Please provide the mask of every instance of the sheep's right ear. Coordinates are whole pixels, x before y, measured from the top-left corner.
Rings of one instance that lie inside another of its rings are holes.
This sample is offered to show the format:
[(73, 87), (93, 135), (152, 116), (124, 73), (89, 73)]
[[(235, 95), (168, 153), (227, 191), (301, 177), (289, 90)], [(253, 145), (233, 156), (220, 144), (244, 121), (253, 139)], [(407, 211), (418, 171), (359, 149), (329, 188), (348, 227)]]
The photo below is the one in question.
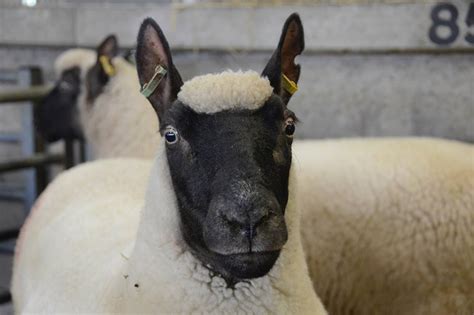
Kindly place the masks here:
[(179, 91), (183, 83), (181, 77), (178, 72), (173, 63), (169, 45), (162, 31), (156, 22), (150, 18), (145, 19), (140, 28), (137, 43), (136, 61), (138, 74), (143, 94), (148, 98), (158, 115), (160, 123), (164, 114), (171, 106), (176, 99)]

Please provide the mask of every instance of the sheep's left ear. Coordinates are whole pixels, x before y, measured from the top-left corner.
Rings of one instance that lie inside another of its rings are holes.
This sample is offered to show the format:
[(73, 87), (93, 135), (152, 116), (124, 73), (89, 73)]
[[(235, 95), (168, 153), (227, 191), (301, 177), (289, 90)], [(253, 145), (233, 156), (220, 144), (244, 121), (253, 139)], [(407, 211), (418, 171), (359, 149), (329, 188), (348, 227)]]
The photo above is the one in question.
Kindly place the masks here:
[(297, 13), (294, 13), (288, 17), (284, 25), (278, 46), (262, 73), (262, 76), (266, 76), (270, 81), (270, 83), (274, 89), (274, 93), (280, 96), (285, 104), (287, 104), (292, 96), (296, 91), (300, 73), (300, 65), (294, 63), (296, 56), (301, 54), (304, 49), (304, 33), (301, 19)]
[(118, 45), (118, 41), (115, 35), (111, 34), (104, 39), (97, 49), (97, 64), (100, 68), (103, 73), (104, 74), (109, 77), (114, 76), (116, 71), (112, 61), (113, 58), (118, 55), (119, 49)]

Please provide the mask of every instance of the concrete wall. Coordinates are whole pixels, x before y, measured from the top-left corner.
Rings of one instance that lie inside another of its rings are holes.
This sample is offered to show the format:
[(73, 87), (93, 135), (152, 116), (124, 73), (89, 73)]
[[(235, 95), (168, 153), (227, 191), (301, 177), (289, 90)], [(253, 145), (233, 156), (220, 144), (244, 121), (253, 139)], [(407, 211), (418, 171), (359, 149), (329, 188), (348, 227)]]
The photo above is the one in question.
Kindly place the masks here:
[[(0, 68), (13, 68), (26, 64), (37, 64), (43, 67), (51, 80), (52, 61), (64, 48), (76, 46), (95, 47), (108, 33), (116, 33), (123, 47), (133, 47), (140, 22), (147, 16), (154, 17), (164, 29), (170, 43), (177, 53), (176, 62), (187, 78), (202, 73), (228, 68), (245, 68), (262, 69), (267, 57), (276, 45), (283, 22), (292, 11), (300, 12), (305, 27), (306, 47), (305, 55), (299, 59), (303, 67), (301, 87), (292, 104), (305, 122), (301, 127), (300, 136), (307, 137), (374, 136), (403, 135), (432, 135), (474, 141), (473, 120), (474, 45), (464, 38), (474, 32), (465, 22), (470, 2), (461, 0), (449, 1), (458, 13), (455, 25), (459, 35), (448, 45), (438, 45), (430, 39), (429, 32), (434, 22), (430, 16), (437, 3), (432, 1), (378, 1), (371, 4), (334, 5), (328, 4), (308, 5), (309, 1), (302, 5), (255, 6), (255, 1), (243, 1), (244, 5), (232, 4), (210, 4), (205, 1), (140, 1), (131, 4), (126, 1), (42, 0), (35, 9), (18, 6), (18, 1), (8, 0), (0, 4)], [(439, 36), (446, 37), (450, 34), (449, 28), (439, 27)], [(449, 12), (443, 11), (440, 18), (449, 20)]]
[[(94, 47), (109, 33), (117, 34), (123, 47), (133, 47), (138, 27), (144, 17), (152, 16), (161, 24), (175, 52), (175, 62), (186, 79), (198, 74), (226, 69), (262, 69), (277, 42), (283, 22), (290, 12), (300, 12), (305, 27), (306, 51), (299, 61), (302, 65), (301, 89), (290, 103), (303, 122), (299, 127), (298, 137), (317, 138), (359, 136), (394, 136), (417, 135), (444, 137), (474, 142), (474, 45), (464, 38), (474, 32), (473, 26), (469, 29), (465, 21), (472, 2), (460, 0), (449, 1), (458, 13), (455, 25), (459, 35), (448, 45), (438, 45), (429, 38), (429, 31), (433, 24), (430, 15), (438, 4), (432, 1), (401, 1), (397, 4), (380, 1), (370, 4), (335, 5), (325, 4), (289, 6), (257, 6), (248, 1), (243, 5), (216, 4), (211, 5), (204, 1), (163, 1), (157, 2), (142, 0), (135, 4), (124, 1), (48, 0), (40, 1), (37, 8), (26, 8), (18, 5), (19, 1), (7, 0), (0, 3), (0, 69), (13, 69), (22, 65), (36, 64), (44, 69), (48, 80), (53, 80), (52, 65), (55, 58), (66, 48), (80, 46)], [(18, 113), (12, 108), (0, 107), (0, 131), (17, 129)], [(441, 38), (450, 35), (449, 28), (438, 28)], [(448, 12), (442, 12), (441, 19), (450, 19)]]
[[(303, 122), (299, 127), (298, 136), (306, 138), (317, 138), (359, 136), (394, 136), (417, 135), (444, 137), (474, 142), (474, 54), (326, 54), (310, 54), (299, 58), (302, 68), (299, 90), (292, 100), (291, 105)], [(190, 78), (195, 75), (229, 69), (249, 69), (262, 70), (269, 56), (269, 52), (236, 53), (218, 52), (176, 52), (175, 61), (184, 78)], [(52, 62), (63, 49), (0, 48), (0, 68), (30, 64), (39, 64), (44, 68), (49, 79), (53, 79)], [(0, 108), (0, 130), (15, 129), (16, 123), (14, 109)]]
[[(284, 20), (291, 12), (299, 11), (307, 29), (306, 40), (307, 51), (402, 50), (427, 50), (440, 49), (429, 38), (428, 33), (433, 22), (430, 15), (436, 1), (402, 1), (398, 4), (387, 4), (382, 1), (378, 3), (361, 5), (342, 5), (252, 6), (246, 0), (240, 6), (234, 1), (229, 4), (211, 5), (205, 2), (188, 1), (190, 5), (143, 2), (129, 4), (93, 2), (83, 6), (80, 1), (60, 1), (52, 6), (47, 4), (33, 8), (4, 5), (0, 14), (0, 43), (26, 45), (93, 46), (107, 33), (115, 31), (120, 37), (124, 46), (134, 46), (139, 23), (146, 17), (150, 16), (156, 19), (162, 27), (175, 48), (193, 49), (258, 50), (272, 49), (278, 38), (278, 32)], [(444, 49), (472, 48), (471, 44), (462, 38), (470, 31), (464, 22), (470, 1), (455, 0), (450, 1), (458, 13), (457, 24), (459, 35), (455, 41)], [(449, 19), (449, 11), (441, 13), (442, 19)], [(448, 35), (448, 28), (440, 29), (441, 35)]]

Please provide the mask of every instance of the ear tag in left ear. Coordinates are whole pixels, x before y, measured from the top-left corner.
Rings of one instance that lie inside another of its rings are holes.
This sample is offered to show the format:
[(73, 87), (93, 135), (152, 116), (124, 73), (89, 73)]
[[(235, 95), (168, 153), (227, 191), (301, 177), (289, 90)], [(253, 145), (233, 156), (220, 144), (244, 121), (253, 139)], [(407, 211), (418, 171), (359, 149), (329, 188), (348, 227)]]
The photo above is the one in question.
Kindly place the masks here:
[(115, 69), (111, 63), (109, 58), (106, 56), (103, 55), (99, 57), (99, 61), (105, 73), (110, 77), (115, 75), (116, 73)]
[(282, 74), (282, 78), (281, 76), (282, 81), (282, 85), (285, 90), (292, 95), (298, 90), (298, 87), (296, 83), (288, 78), (285, 74)]
[(155, 90), (161, 81), (165, 76), (167, 74), (167, 70), (162, 66), (158, 64), (155, 68), (155, 71), (151, 79), (143, 85), (140, 91), (140, 93), (144, 95), (145, 97), (149, 97)]

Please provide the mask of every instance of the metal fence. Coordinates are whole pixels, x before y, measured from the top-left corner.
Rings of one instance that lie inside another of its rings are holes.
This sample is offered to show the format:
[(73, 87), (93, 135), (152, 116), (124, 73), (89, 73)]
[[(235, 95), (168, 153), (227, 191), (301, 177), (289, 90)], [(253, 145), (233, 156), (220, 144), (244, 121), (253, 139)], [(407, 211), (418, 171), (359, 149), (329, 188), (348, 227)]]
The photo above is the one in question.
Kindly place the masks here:
[[(0, 105), (12, 105), (21, 107), (21, 131), (17, 133), (0, 134), (0, 142), (15, 143), (21, 146), (22, 156), (15, 159), (0, 161), (0, 173), (23, 171), (25, 176), (24, 186), (16, 189), (9, 188), (0, 186), (0, 200), (23, 202), (26, 216), (35, 200), (47, 185), (50, 179), (49, 166), (56, 164), (62, 165), (66, 169), (74, 165), (76, 161), (81, 162), (85, 160), (84, 143), (77, 145), (71, 140), (65, 140), (64, 153), (49, 153), (43, 139), (36, 131), (34, 125), (34, 108), (49, 91), (50, 87), (43, 84), (43, 75), (41, 69), (37, 67), (24, 67), (16, 71), (0, 71), (0, 82), (7, 83), (15, 83), (19, 87), (0, 93)], [(3, 242), (15, 240), (19, 233), (19, 228), (0, 231), (0, 255), (12, 255), (14, 251), (12, 246)], [(0, 303), (10, 302), (11, 297), (9, 292), (0, 292)], [(79, 146), (79, 153), (74, 149)], [(3, 215), (0, 208), (0, 216)]]

